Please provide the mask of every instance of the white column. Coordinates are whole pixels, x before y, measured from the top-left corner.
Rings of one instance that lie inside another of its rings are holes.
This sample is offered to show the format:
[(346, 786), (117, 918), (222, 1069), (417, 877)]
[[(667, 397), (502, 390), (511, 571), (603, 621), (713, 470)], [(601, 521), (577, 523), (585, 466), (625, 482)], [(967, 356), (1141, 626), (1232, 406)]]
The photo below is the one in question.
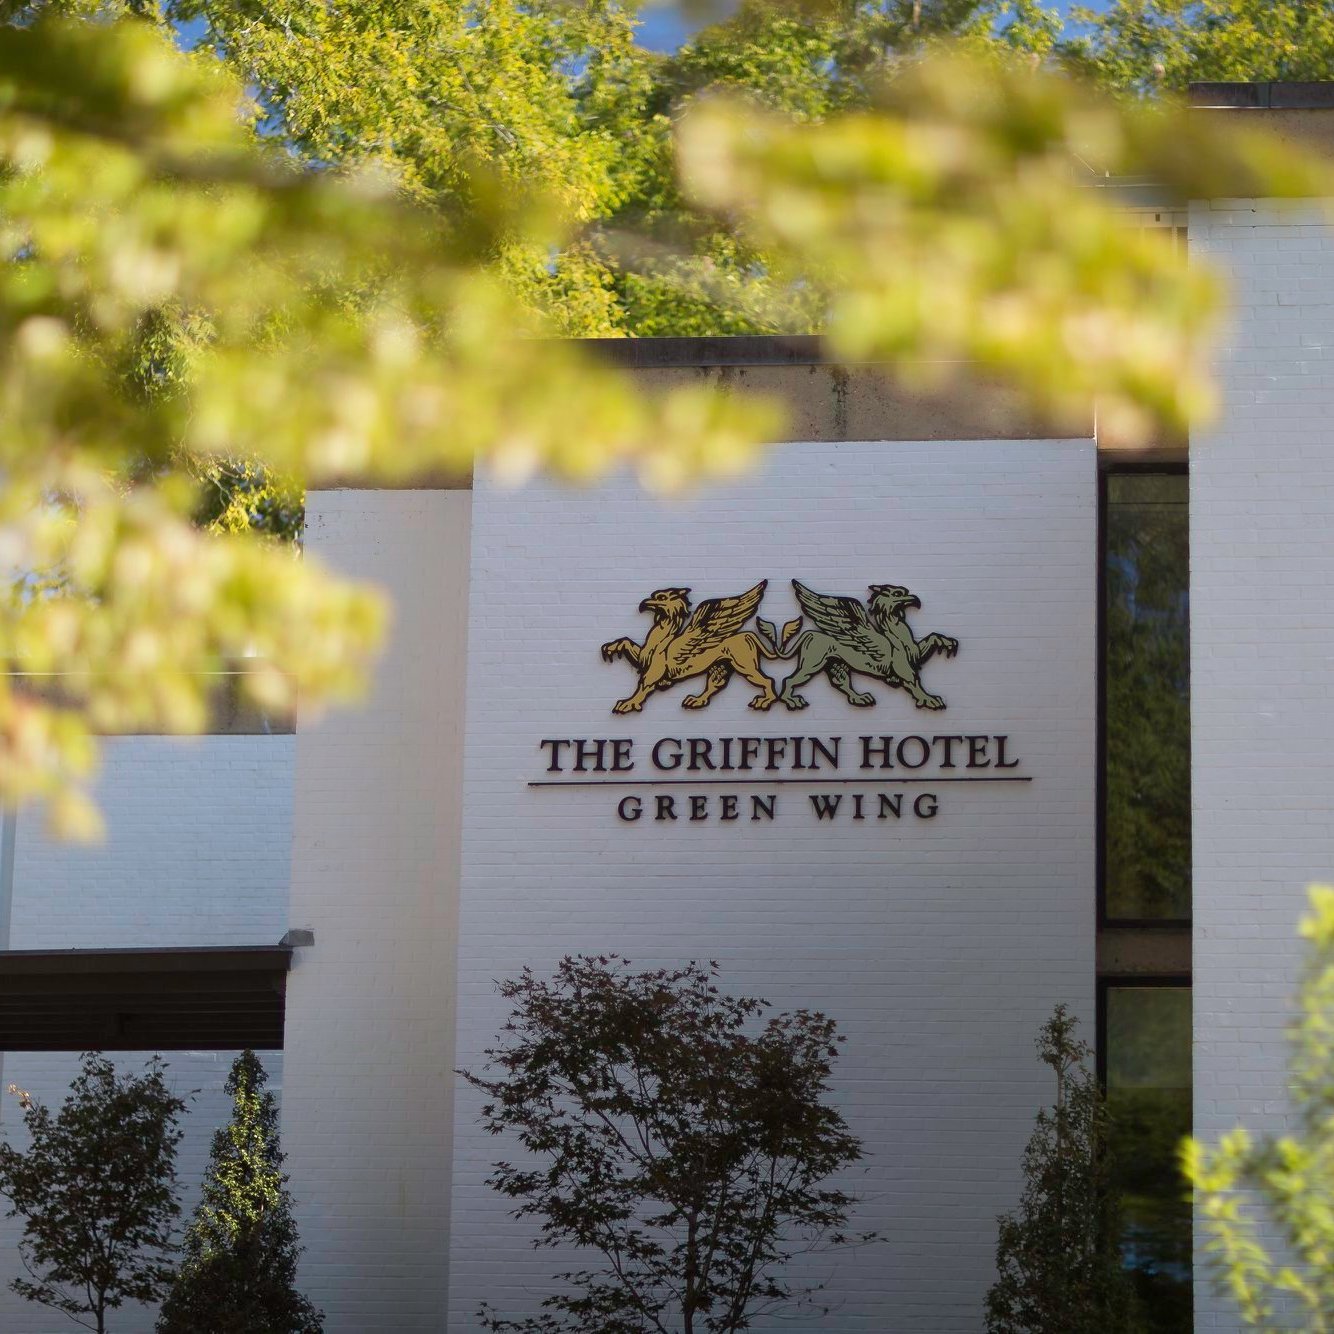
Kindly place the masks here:
[[(1190, 245), (1229, 274), (1236, 305), (1220, 364), (1223, 410), (1217, 425), (1191, 441), (1191, 559), (1194, 924), (1194, 1115), (1196, 1132), (1211, 1140), (1240, 1122), (1259, 1132), (1282, 1132), (1288, 1125), (1285, 1032), (1303, 951), (1296, 933), (1309, 881), (1334, 878), (1334, 455), (1330, 424), (1334, 409), (1334, 237), (1316, 206), (1240, 200), (1195, 205), (1190, 218)], [(1232, 1306), (1212, 1292), (1197, 1226), (1196, 1329), (1213, 1331), (1241, 1329)]]
[(348, 575), (378, 583), (393, 602), (392, 638), (365, 704), (298, 727), (290, 924), (314, 931), (314, 946), (299, 949), (288, 989), (283, 1131), (304, 1245), (301, 1284), (325, 1313), (327, 1334), (415, 1333), (442, 1329), (446, 1304), (452, 1108), (455, 931), (459, 856), (459, 811), (471, 496), (465, 491), (350, 491), (311, 493), (308, 506), (307, 551)]

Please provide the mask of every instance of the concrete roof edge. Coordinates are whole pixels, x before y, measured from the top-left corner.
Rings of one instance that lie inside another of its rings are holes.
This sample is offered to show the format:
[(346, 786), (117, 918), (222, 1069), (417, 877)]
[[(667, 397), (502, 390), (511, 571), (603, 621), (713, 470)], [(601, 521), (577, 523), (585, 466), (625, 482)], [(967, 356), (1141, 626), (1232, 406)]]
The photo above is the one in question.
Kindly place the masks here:
[(1190, 104), (1197, 109), (1284, 110), (1334, 110), (1334, 81), (1271, 81), (1265, 82), (1199, 81), (1188, 84), (1187, 94)]
[(594, 338), (570, 340), (620, 369), (706, 368), (788, 365), (812, 366), (829, 364), (819, 335), (790, 335), (681, 336), (638, 338)]

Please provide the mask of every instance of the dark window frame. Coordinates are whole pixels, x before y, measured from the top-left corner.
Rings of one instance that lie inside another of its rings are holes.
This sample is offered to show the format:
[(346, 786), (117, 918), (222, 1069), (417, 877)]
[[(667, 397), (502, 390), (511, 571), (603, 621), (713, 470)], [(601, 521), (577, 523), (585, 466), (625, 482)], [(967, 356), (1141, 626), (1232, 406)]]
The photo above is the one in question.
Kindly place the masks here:
[(1096, 980), (1095, 1027), (1095, 1059), (1097, 1078), (1101, 1088), (1106, 1094), (1108, 1061), (1107, 1042), (1107, 1024), (1108, 994), (1111, 989), (1183, 989), (1191, 992), (1193, 1013), (1193, 986), (1191, 973), (1172, 974), (1119, 974), (1101, 975)]
[[(1139, 918), (1109, 916), (1107, 909), (1107, 846), (1106, 839), (1107, 773), (1107, 591), (1108, 481), (1114, 475), (1175, 475), (1189, 477), (1189, 466), (1185, 460), (1104, 461), (1100, 460), (1098, 475), (1097, 539), (1096, 794), (1096, 923), (1098, 929), (1123, 928), (1180, 930), (1192, 926), (1192, 916)], [(1100, 979), (1099, 1007), (1104, 1003)], [(1099, 1039), (1098, 1048), (1100, 1062), (1102, 1058), (1102, 1043)]]

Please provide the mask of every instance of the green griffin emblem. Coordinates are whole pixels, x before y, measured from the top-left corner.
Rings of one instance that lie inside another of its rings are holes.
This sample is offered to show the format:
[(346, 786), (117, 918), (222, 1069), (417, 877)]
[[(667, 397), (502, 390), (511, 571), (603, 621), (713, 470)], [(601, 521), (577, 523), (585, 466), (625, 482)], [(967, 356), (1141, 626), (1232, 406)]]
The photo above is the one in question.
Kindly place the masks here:
[(756, 626), (767, 656), (795, 659), (795, 666), (784, 682), (777, 698), (790, 709), (806, 708), (807, 700), (795, 691), (820, 673), (856, 707), (873, 705), (874, 695), (855, 689), (850, 677), (857, 672), (908, 692), (918, 707), (933, 710), (945, 709), (945, 700), (926, 691), (920, 681), (920, 669), (937, 653), (953, 658), (958, 648), (958, 640), (934, 632), (916, 640), (904, 617), (908, 607), (921, 608), (921, 601), (905, 587), (885, 584), (870, 585), (868, 600), (820, 594), (792, 580), (800, 607), (816, 628), (800, 633), (801, 619), (785, 624), (780, 640), (772, 623), (757, 617)]

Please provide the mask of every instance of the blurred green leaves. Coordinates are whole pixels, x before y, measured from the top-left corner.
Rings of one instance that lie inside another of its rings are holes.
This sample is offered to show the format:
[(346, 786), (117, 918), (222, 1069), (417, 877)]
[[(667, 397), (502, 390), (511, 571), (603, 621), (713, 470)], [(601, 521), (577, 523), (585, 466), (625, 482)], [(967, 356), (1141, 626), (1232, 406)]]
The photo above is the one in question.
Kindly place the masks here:
[[(1014, 54), (1052, 34), (1038, 6), (994, 12), (963, 0), (926, 8), (928, 33), (886, 10), (841, 20), (755, 5), (666, 64), (634, 47), (634, 14), (608, 0), (578, 8), (446, 0), (373, 0), (343, 8), (300, 0), (192, 4), (210, 24), (205, 48), (183, 56), (154, 7), (135, 19), (111, 2), (12, 7), (0, 34), (0, 558), (9, 580), (0, 613), (0, 800), (46, 797), (62, 831), (92, 833), (96, 816), (82, 795), (99, 730), (199, 730), (216, 673), (236, 670), (252, 703), (286, 709), (352, 697), (364, 682), (386, 617), (377, 597), (262, 534), (291, 532), (301, 487), (353, 478), (393, 484), (466, 475), (476, 460), (512, 481), (542, 470), (579, 482), (623, 466), (665, 491), (744, 469), (782, 426), (773, 407), (705, 384), (654, 394), (550, 333), (695, 332), (826, 327), (834, 357), (878, 361), (912, 381), (942, 384), (966, 361), (1019, 387), (1035, 408), (1060, 415), (1098, 395), (1101, 419), (1131, 438), (1177, 429), (1208, 407), (1207, 334), (1222, 302), (1216, 283), (1158, 237), (1127, 227), (1084, 167), (1149, 175), (1182, 194), (1333, 194), (1325, 167), (1263, 139), (1177, 112), (1107, 102)], [(750, 101), (710, 92), (753, 83)]]
[(245, 695), (268, 709), (350, 696), (363, 681), (384, 620), (378, 599), (282, 546), (196, 527), (200, 471), (245, 460), (310, 483), (363, 475), (394, 483), (425, 474), (464, 476), (479, 455), (512, 477), (543, 467), (578, 479), (627, 462), (659, 486), (739, 469), (774, 420), (763, 407), (697, 390), (650, 397), (567, 346), (546, 341), (492, 263), (487, 228), (503, 240), (529, 217), (481, 173), (467, 225), (404, 201), (394, 181), (367, 169), (338, 175), (298, 170), (246, 131), (240, 90), (216, 61), (182, 57), (153, 24), (42, 20), (0, 35), (0, 300), (0, 469), (0, 554), (11, 583), (0, 613), (0, 797), (47, 796), (63, 832), (92, 833), (96, 818), (75, 784), (90, 771), (93, 730), (197, 731), (205, 724), (210, 675), (242, 666)]
[(828, 292), (827, 337), (835, 358), (893, 363), (917, 382), (938, 388), (966, 364), (1020, 385), (1032, 404), (1059, 419), (1072, 419), (1096, 396), (1102, 430), (1140, 444), (1163, 432), (1177, 433), (1212, 410), (1207, 336), (1221, 308), (1221, 288), (1205, 266), (1188, 264), (1167, 235), (1132, 228), (1077, 166), (1094, 163), (1105, 177), (1141, 173), (1185, 197), (1318, 193), (1332, 188), (1328, 169), (1258, 135), (1167, 107), (1116, 105), (1065, 79), (1010, 60), (981, 61), (943, 52), (904, 71), (885, 85), (875, 108), (797, 127), (738, 103), (701, 104), (682, 123), (680, 158), (688, 187), (701, 204), (742, 220), (758, 246)]
[[(1269, 1334), (1300, 1328), (1315, 1334), (1327, 1334), (1334, 1326), (1334, 1061), (1334, 888), (1316, 885), (1309, 890), (1311, 911), (1300, 927), (1309, 949), (1298, 994), (1298, 1015), (1292, 1027), (1288, 1093), (1295, 1113), (1295, 1132), (1285, 1136), (1256, 1138), (1240, 1127), (1222, 1136), (1213, 1147), (1189, 1140), (1182, 1151), (1186, 1175), (1196, 1193), (1197, 1207), (1219, 1287), (1234, 1301), (1247, 1327)], [(1273, 1254), (1268, 1239), (1280, 1238), (1284, 1254)]]

